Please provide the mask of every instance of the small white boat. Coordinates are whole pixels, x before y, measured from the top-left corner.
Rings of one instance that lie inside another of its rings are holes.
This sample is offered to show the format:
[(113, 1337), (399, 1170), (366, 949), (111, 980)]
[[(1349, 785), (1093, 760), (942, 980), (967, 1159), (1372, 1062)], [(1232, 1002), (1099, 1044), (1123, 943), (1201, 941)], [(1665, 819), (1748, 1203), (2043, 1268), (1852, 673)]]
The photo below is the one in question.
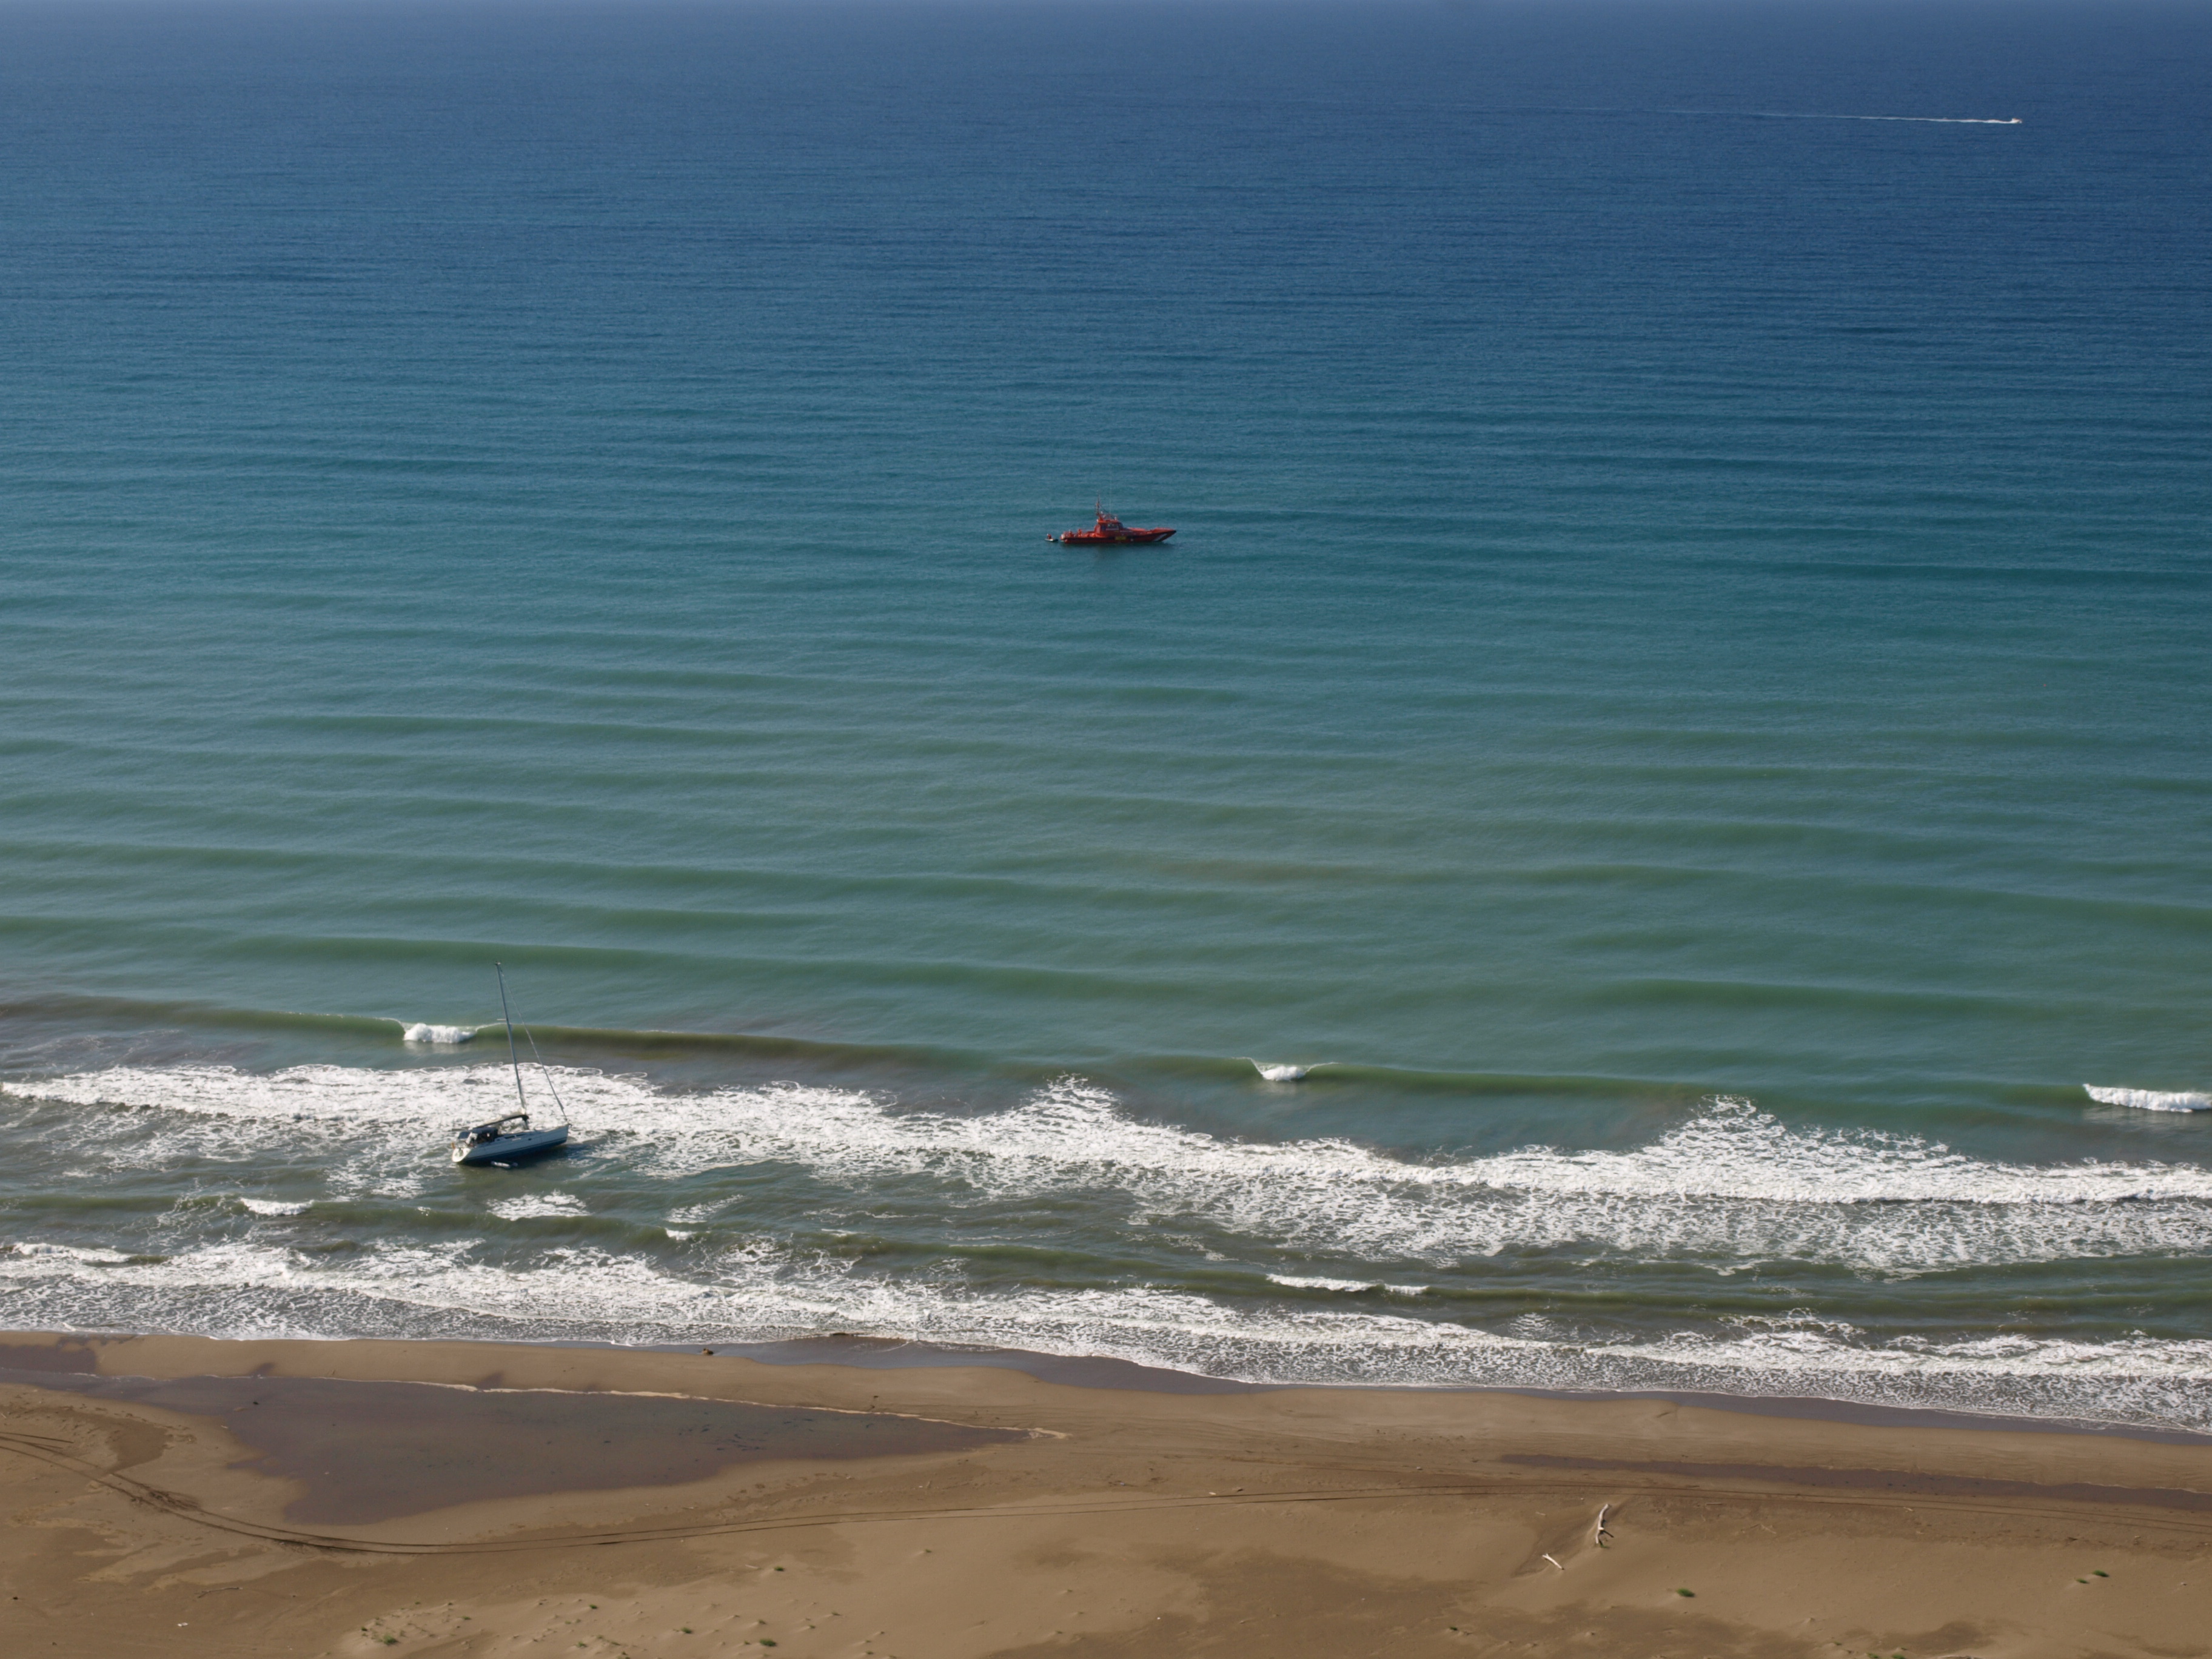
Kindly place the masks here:
[(566, 1143), (570, 1131), (566, 1124), (540, 1128), (532, 1127), (529, 1115), (523, 1111), (489, 1123), (455, 1127), (451, 1156), (456, 1164), (480, 1165), (510, 1163), (550, 1151)]
[(515, 1042), (515, 1027), (508, 1010), (501, 965), (495, 963), (502, 1007), (502, 1020), (507, 1033), (519, 1109), (491, 1121), (455, 1127), (452, 1133), (451, 1158), (456, 1165), (507, 1165), (553, 1151), (567, 1142), (570, 1132), (564, 1105), (526, 1028), (525, 1031), (547, 1091), (562, 1115), (557, 1126), (532, 1127)]

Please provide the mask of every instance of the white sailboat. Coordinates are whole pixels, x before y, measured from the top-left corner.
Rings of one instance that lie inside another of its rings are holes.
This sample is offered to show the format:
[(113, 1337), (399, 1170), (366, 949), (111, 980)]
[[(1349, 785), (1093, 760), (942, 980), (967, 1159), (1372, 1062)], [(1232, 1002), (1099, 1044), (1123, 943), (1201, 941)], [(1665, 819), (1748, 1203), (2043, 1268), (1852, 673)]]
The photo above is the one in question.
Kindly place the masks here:
[(570, 1133), (565, 1107), (536, 1047), (533, 1037), (528, 1037), (546, 1090), (562, 1115), (557, 1126), (533, 1127), (519, 1062), (514, 1025), (508, 1007), (501, 964), (495, 965), (518, 1101), (518, 1111), (484, 1123), (456, 1126), (452, 1134), (451, 1158), (455, 1165), (507, 1164), (548, 1152), (565, 1144)]

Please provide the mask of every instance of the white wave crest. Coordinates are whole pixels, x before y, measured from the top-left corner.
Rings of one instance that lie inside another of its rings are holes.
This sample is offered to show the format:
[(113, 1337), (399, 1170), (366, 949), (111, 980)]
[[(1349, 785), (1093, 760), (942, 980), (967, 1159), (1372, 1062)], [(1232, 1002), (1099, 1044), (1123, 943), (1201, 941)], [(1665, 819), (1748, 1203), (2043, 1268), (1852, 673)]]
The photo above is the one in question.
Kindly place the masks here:
[[(1130, 1118), (1105, 1090), (1066, 1078), (1007, 1110), (971, 1116), (899, 1109), (865, 1092), (792, 1085), (679, 1093), (633, 1077), (556, 1069), (555, 1075), (582, 1133), (638, 1171), (675, 1180), (739, 1164), (787, 1163), (864, 1200), (887, 1182), (928, 1179), (948, 1207), (1074, 1196), (1115, 1208), (1127, 1223), (1196, 1224), (1322, 1262), (1453, 1264), (1509, 1253), (1588, 1251), (1708, 1261), (1723, 1272), (1784, 1258), (1899, 1274), (1967, 1266), (2136, 1255), (2212, 1253), (2212, 1172), (2195, 1164), (2088, 1161), (2045, 1166), (1984, 1161), (1914, 1137), (1790, 1127), (1741, 1101), (1721, 1100), (1648, 1145), (1614, 1152), (1529, 1147), (1488, 1157), (1409, 1162), (1339, 1138), (1252, 1143)], [(156, 1169), (183, 1155), (257, 1160), (313, 1133), (355, 1154), (331, 1160), (329, 1181), (388, 1194), (419, 1192), (433, 1162), (416, 1134), (479, 1116), (513, 1085), (503, 1066), (483, 1066), (415, 1072), (312, 1066), (263, 1076), (222, 1068), (115, 1068), (40, 1082), (39, 1096), (89, 1106), (126, 1103), (149, 1109), (154, 1122), (85, 1129), (88, 1152), (114, 1164)]]
[[(10, 1085), (15, 1095), (88, 1107), (135, 1109), (144, 1115), (106, 1149), (111, 1156), (134, 1167), (158, 1167), (184, 1152), (209, 1157), (264, 1155), (276, 1135), (305, 1146), (366, 1133), (410, 1166), (421, 1160), (422, 1139), (435, 1139), (456, 1123), (480, 1121), (514, 1105), (514, 1079), (504, 1063), (394, 1071), (317, 1064), (259, 1074), (225, 1066), (114, 1067)], [(599, 1123), (634, 1121), (653, 1091), (635, 1079), (554, 1068), (560, 1094), (573, 1108)], [(547, 1096), (532, 1095), (532, 1109), (551, 1104)]]
[(454, 1046), (473, 1042), (477, 1033), (474, 1028), (416, 1023), (406, 1025), (403, 1033), (403, 1041), (410, 1044), (423, 1045)]
[(552, 1217), (572, 1217), (586, 1215), (590, 1212), (581, 1200), (567, 1194), (535, 1194), (495, 1201), (489, 1206), (491, 1212), (503, 1219), (513, 1220)]
[(125, 1253), (100, 1247), (81, 1247), (42, 1241), (21, 1241), (0, 1247), (0, 1254), (12, 1255), (19, 1267), (21, 1262), (37, 1263), (41, 1271), (66, 1272), (74, 1267), (87, 1265), (106, 1267), (125, 1263), (130, 1260)]
[(1334, 1063), (1326, 1061), (1306, 1064), (1262, 1062), (1255, 1059), (1248, 1060), (1263, 1080), (1278, 1083), (1299, 1081), (1308, 1079), (1312, 1072)]
[(988, 1201), (1090, 1192), (1118, 1199), (1134, 1222), (1207, 1222), (1230, 1233), (1318, 1255), (1445, 1264), (1514, 1251), (1599, 1249), (1638, 1257), (1694, 1256), (1741, 1264), (1790, 1256), (1900, 1273), (1978, 1263), (2212, 1249), (2212, 1173), (2197, 1167), (2094, 1162), (2049, 1167), (1990, 1164), (1911, 1138), (1790, 1127), (1740, 1102), (1721, 1102), (1652, 1144), (1624, 1152), (1569, 1152), (1539, 1146), (1487, 1158), (1412, 1164), (1341, 1139), (1248, 1143), (1128, 1118), (1104, 1091), (1067, 1079), (1010, 1110), (977, 1117), (896, 1112), (860, 1094), (734, 1091), (665, 1100), (653, 1113), (654, 1156), (683, 1174), (744, 1156), (790, 1162), (854, 1189), (924, 1175)]
[(629, 1256), (580, 1249), (529, 1267), (495, 1267), (470, 1258), (473, 1240), (445, 1240), (433, 1245), (386, 1243), (337, 1260), (253, 1243), (216, 1243), (158, 1262), (63, 1250), (0, 1255), (0, 1282), (27, 1328), (167, 1329), (232, 1336), (407, 1336), (716, 1346), (844, 1332), (913, 1340), (1109, 1358), (1260, 1382), (1709, 1390), (2212, 1428), (2212, 1341), (2130, 1338), (2095, 1344), (2015, 1334), (1946, 1343), (1907, 1339), (1873, 1344), (1846, 1326), (1808, 1317), (1743, 1322), (1734, 1334), (1678, 1334), (1652, 1340), (1579, 1343), (1538, 1335), (1509, 1335), (1375, 1310), (1299, 1305), (1268, 1311), (1146, 1285), (1084, 1290), (981, 1290), (950, 1279), (879, 1278), (759, 1242), (720, 1253), (702, 1283)]
[(2094, 1100), (2102, 1103), (2160, 1112), (2191, 1113), (2212, 1110), (2212, 1095), (2199, 1091), (2162, 1091), (2084, 1085), (2085, 1092)]

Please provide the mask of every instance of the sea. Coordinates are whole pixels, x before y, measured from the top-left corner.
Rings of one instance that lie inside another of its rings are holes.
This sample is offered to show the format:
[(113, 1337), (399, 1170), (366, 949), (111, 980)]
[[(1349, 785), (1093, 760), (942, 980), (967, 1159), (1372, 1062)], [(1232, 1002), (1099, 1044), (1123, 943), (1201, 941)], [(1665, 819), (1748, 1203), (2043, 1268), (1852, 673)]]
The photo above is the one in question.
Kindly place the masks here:
[[(689, 1), (0, 4), (0, 1324), (17, 1329), (502, 1340), (1097, 1357), (1242, 1382), (1700, 1392), (2212, 1431), (2212, 9), (2117, 0), (1469, 1)], [(573, 1125), (565, 1154), (511, 1169), (453, 1168), (446, 1134), (515, 1103)], [(1172, 541), (1100, 550), (1051, 543), (1103, 506)]]

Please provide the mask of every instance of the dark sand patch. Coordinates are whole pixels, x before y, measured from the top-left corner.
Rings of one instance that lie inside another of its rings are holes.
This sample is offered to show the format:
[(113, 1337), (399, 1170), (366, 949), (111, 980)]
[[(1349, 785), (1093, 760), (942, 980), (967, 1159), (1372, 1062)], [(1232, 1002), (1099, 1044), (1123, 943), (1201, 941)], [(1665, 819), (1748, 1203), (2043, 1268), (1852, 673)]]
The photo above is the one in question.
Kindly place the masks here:
[(97, 1353), (90, 1343), (75, 1339), (63, 1338), (25, 1343), (0, 1342), (0, 1373), (13, 1371), (53, 1372), (90, 1375), (98, 1372)]
[(695, 1398), (623, 1394), (469, 1389), (423, 1383), (267, 1376), (200, 1376), (171, 1380), (0, 1370), (0, 1380), (135, 1403), (212, 1419), (258, 1455), (237, 1466), (300, 1483), (307, 1489), (285, 1509), (288, 1521), (355, 1526), (480, 1501), (697, 1481), (742, 1462), (824, 1462), (964, 1451), (1030, 1438), (1027, 1431), (974, 1427), (903, 1415), (805, 1409)]

